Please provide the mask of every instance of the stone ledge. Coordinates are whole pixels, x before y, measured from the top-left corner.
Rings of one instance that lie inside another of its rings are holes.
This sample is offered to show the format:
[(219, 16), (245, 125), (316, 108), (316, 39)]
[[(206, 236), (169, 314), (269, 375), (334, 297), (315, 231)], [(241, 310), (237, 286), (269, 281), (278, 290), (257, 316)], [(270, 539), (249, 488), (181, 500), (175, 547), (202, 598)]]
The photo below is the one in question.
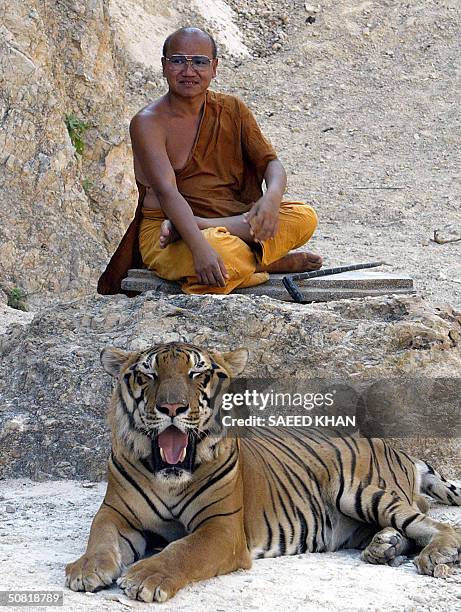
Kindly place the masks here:
[[(305, 302), (323, 302), (344, 299), (393, 294), (410, 294), (415, 293), (412, 278), (407, 276), (363, 270), (348, 272), (301, 281), (299, 285)], [(144, 292), (152, 290), (169, 295), (176, 295), (182, 293), (178, 283), (161, 279), (148, 269), (130, 269), (126, 278), (122, 282), (122, 290)], [(293, 301), (282, 283), (283, 274), (273, 274), (267, 283), (254, 287), (233, 290), (235, 294), (248, 295), (265, 295), (274, 299), (285, 301)]]

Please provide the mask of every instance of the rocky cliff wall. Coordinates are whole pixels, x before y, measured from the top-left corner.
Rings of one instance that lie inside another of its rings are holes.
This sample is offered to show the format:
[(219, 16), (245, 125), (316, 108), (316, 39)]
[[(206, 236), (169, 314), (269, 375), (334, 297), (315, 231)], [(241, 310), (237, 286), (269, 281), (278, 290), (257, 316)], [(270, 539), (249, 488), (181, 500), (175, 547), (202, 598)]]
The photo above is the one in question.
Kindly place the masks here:
[[(124, 117), (126, 113), (124, 78), (126, 67), (121, 55), (117, 53), (106, 2), (68, 2), (35, 1), (3, 4), (0, 36), (0, 66), (1, 84), (0, 209), (2, 220), (0, 228), (0, 276), (6, 286), (20, 286), (30, 295), (32, 304), (49, 292), (70, 295), (80, 294), (94, 285), (95, 276), (106, 260), (108, 247), (115, 243), (127, 221), (135, 201)], [(77, 155), (68, 133), (65, 118), (72, 115), (85, 126), (83, 155)]]

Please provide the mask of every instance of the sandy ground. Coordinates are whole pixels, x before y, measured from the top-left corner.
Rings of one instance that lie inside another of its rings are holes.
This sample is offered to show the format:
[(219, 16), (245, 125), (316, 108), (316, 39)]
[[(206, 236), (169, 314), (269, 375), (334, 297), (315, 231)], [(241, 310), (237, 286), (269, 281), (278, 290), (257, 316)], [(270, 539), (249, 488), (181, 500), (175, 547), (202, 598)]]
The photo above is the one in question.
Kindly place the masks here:
[[(266, 560), (255, 561), (251, 570), (238, 572), (185, 587), (175, 598), (161, 606), (161, 610), (215, 612), (250, 610), (275, 610), (283, 606), (284, 611), (339, 611), (391, 610), (427, 612), (461, 610), (461, 568), (457, 568), (446, 581), (418, 575), (411, 561), (397, 568), (368, 565), (360, 561), (358, 551), (342, 551), (336, 553), (310, 554)], [(91, 521), (104, 495), (106, 483), (85, 483), (69, 481), (34, 483), (27, 480), (9, 480), (0, 483), (0, 589), (64, 590), (64, 611), (93, 611), (107, 610), (152, 609), (152, 604), (130, 601), (116, 587), (94, 594), (75, 593), (64, 588), (64, 565), (84, 553)], [(443, 520), (461, 523), (461, 509), (438, 506), (432, 512)]]

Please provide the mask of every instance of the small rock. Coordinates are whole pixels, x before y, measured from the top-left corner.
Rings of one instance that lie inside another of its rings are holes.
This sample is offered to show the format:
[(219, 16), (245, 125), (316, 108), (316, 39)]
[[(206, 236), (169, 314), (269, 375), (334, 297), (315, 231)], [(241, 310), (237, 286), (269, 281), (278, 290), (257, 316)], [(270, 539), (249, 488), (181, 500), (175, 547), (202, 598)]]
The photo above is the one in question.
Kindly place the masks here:
[(282, 47), (283, 46), (279, 43), (277, 42), (272, 45), (272, 49), (276, 51), (280, 50)]
[(104, 599), (108, 601), (118, 601), (119, 596), (115, 594), (108, 594), (104, 596)]
[(434, 572), (433, 573), (435, 578), (446, 578), (450, 575), (451, 571), (451, 569), (448, 565), (444, 564), (439, 564), (434, 568)]

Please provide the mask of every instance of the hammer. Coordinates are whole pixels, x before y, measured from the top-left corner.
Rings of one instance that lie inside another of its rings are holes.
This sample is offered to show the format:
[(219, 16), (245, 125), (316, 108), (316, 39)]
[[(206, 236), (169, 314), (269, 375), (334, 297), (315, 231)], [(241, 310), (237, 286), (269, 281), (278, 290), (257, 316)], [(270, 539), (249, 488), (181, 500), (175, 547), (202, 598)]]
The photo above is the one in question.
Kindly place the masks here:
[(383, 261), (379, 261), (377, 262), (373, 262), (340, 266), (332, 268), (325, 268), (325, 269), (285, 276), (282, 280), (283, 284), (294, 301), (298, 303), (303, 303), (303, 296), (297, 284), (297, 281), (336, 274), (338, 274), (343, 272), (376, 267), (383, 265), (388, 265)]

